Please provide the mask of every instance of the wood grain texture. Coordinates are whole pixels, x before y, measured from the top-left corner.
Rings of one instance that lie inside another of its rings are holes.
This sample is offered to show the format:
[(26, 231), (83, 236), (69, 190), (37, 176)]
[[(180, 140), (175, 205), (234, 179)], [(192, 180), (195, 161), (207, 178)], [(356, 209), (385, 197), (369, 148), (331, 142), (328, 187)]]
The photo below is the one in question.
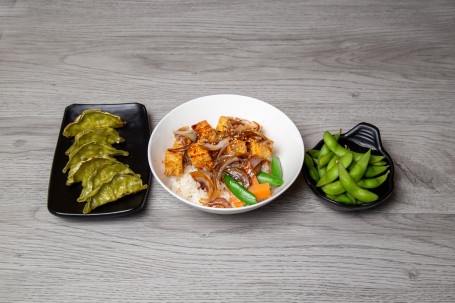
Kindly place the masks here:
[[(0, 286), (1, 302), (365, 302), (455, 302), (455, 136), (453, 131), (455, 111), (455, 3), (451, 1), (296, 0), (276, 1), (97, 1), (0, 1)], [(46, 207), (49, 175), (64, 108), (73, 103), (110, 103), (139, 102), (147, 107), (152, 128), (173, 108), (193, 98), (217, 93), (233, 93), (255, 97), (276, 106), (292, 119), (301, 133), (306, 149), (315, 146), (325, 130), (348, 130), (363, 120), (376, 125), (381, 131), (384, 146), (396, 162), (395, 191), (387, 203), (364, 213), (344, 213), (331, 210), (313, 195), (301, 176), (281, 198), (254, 212), (232, 216), (215, 216), (190, 209), (172, 197), (153, 179), (145, 211), (133, 216), (104, 220), (79, 221), (51, 216)]]

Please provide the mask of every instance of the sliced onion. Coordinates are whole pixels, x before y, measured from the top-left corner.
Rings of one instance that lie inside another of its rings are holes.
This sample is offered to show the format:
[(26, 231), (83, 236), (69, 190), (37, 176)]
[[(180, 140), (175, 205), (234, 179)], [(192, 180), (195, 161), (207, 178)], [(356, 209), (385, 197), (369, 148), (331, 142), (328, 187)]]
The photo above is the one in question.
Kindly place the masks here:
[(228, 122), (228, 126), (231, 128), (236, 128), (240, 126), (243, 128), (247, 128), (259, 130), (261, 128), (259, 124), (253, 121), (245, 120), (247, 119), (235, 118), (231, 118)]
[(251, 178), (259, 172), (262, 166), (263, 159), (257, 156), (250, 156), (247, 161), (246, 165), (245, 165), (244, 169), (247, 175)]
[(226, 173), (236, 180), (237, 181), (241, 183), (243, 187), (248, 188), (251, 184), (250, 178), (246, 172), (242, 169), (233, 165), (226, 167), (224, 171)]
[(266, 141), (270, 141), (263, 133), (257, 130), (251, 129), (245, 129), (241, 131), (236, 135), (236, 138), (244, 140), (251, 138), (255, 140), (256, 141), (262, 141), (262, 140)]
[(188, 150), (191, 146), (194, 143), (190, 142), (188, 144), (181, 147), (175, 148), (170, 148), (166, 150), (177, 153), (178, 152), (184, 152)]
[(203, 148), (211, 151), (215, 151), (220, 150), (226, 146), (227, 146), (230, 140), (230, 137), (227, 137), (220, 140), (217, 142), (213, 142), (205, 141), (198, 144), (199, 146)]
[(207, 203), (207, 206), (217, 208), (232, 208), (231, 203), (224, 198), (219, 197), (219, 198), (214, 199), (214, 200)]
[(229, 155), (225, 155), (218, 158), (214, 165), (214, 172), (217, 180), (220, 180), (222, 176), (222, 174), (225, 168), (232, 163), (240, 160), (240, 158), (232, 155), (227, 154)]
[(215, 189), (213, 180), (212, 179), (208, 174), (208, 172), (200, 171), (192, 171), (194, 172), (190, 172), (191, 177), (197, 182), (199, 183), (202, 188), (203, 189), (207, 192), (208, 198), (206, 199), (201, 199), (201, 202), (205, 203), (209, 201), (213, 194)]
[(183, 137), (188, 139), (192, 141), (190, 142), (196, 142), (197, 140), (197, 132), (196, 132), (193, 130), (189, 129), (185, 130), (180, 129), (176, 131), (174, 131), (174, 134), (178, 140), (178, 137)]

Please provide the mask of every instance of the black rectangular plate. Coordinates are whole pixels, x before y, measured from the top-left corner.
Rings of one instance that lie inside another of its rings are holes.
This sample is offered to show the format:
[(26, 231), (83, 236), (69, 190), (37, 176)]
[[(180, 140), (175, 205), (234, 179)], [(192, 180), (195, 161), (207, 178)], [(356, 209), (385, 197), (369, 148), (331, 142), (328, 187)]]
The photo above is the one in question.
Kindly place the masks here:
[[(150, 130), (147, 113), (145, 106), (138, 103), (126, 103), (124, 104), (75, 104), (68, 106), (65, 110), (54, 156), (50, 177), (48, 192), (48, 210), (53, 214), (60, 216), (87, 217), (116, 216), (130, 214), (139, 211), (144, 207), (149, 188), (150, 188), (151, 172), (148, 164), (147, 149), (150, 134)], [(85, 109), (96, 109), (94, 108), (120, 116), (127, 124), (123, 127), (117, 129), (118, 133), (125, 139), (124, 143), (112, 145), (118, 149), (129, 151), (129, 156), (125, 157), (115, 157), (120, 161), (128, 165), (136, 173), (140, 174), (144, 184), (148, 185), (147, 189), (131, 195), (126, 196), (114, 202), (109, 203), (99, 207), (88, 214), (81, 213), (86, 203), (78, 203), (77, 199), (82, 191), (82, 187), (81, 183), (66, 186), (67, 174), (61, 172), (69, 159), (65, 152), (74, 142), (74, 138), (67, 138), (62, 135), (65, 126), (76, 119)]]

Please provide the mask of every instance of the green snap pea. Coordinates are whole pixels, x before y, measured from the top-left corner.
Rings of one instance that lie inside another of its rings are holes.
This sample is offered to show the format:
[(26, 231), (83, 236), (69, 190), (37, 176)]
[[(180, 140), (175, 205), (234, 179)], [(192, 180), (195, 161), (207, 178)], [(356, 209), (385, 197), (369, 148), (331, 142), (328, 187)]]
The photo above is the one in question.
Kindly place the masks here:
[[(338, 167), (337, 165), (335, 166), (329, 170), (327, 170), (326, 174), (320, 178), (320, 179), (316, 185), (318, 187), (320, 187), (330, 183), (334, 181), (338, 178)], [(339, 161), (344, 167), (348, 167), (352, 161), (352, 157), (353, 159), (352, 153), (348, 153), (342, 157)]]
[(353, 204), (351, 199), (345, 194), (342, 194), (338, 195), (326, 195), (326, 197), (332, 200), (346, 204)]
[(280, 186), (283, 184), (283, 180), (277, 177), (266, 173), (261, 171), (256, 176), (259, 183), (268, 183), (273, 186)]
[(304, 156), (304, 163), (308, 170), (308, 172), (310, 176), (314, 181), (318, 182), (320, 178), (319, 175), (318, 170), (315, 168), (313, 160), (311, 157), (311, 155), (307, 153), (305, 153)]
[(339, 177), (342, 187), (348, 192), (356, 198), (360, 202), (369, 203), (367, 202), (372, 202), (378, 199), (377, 195), (369, 191), (358, 186), (340, 162), (338, 166), (339, 170)]
[(371, 153), (371, 149), (370, 149), (360, 158), (352, 168), (349, 173), (349, 174), (354, 181), (354, 182), (358, 182), (363, 176), (365, 173), (367, 169)]
[(254, 194), (253, 194), (245, 188), (238, 182), (227, 174), (223, 174), (223, 178), (227, 186), (232, 193), (233, 194), (242, 201), (246, 203), (247, 204), (256, 204), (257, 200)]
[(280, 179), (284, 178), (283, 177), (283, 175), (281, 163), (280, 159), (276, 156), (275, 155), (272, 159), (271, 163), (271, 167), (272, 175)]
[(376, 176), (382, 173), (387, 170), (389, 166), (388, 165), (384, 166), (373, 166), (369, 165), (364, 175), (366, 179), (367, 178), (371, 178)]
[(369, 189), (378, 187), (387, 180), (388, 175), (390, 172), (389, 170), (387, 173), (375, 178), (371, 178), (363, 179), (358, 182), (357, 181), (357, 185), (363, 188), (367, 188)]

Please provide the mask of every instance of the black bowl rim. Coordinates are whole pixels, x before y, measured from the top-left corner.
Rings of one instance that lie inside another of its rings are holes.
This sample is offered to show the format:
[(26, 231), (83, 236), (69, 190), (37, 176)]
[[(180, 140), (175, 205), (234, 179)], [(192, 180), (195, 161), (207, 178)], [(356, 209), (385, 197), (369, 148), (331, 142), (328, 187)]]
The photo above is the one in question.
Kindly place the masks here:
[[(326, 202), (334, 209), (346, 211), (356, 211), (369, 209), (383, 203), (389, 198), (393, 191), (394, 187), (394, 164), (392, 159), (383, 146), (379, 129), (372, 124), (365, 122), (361, 122), (347, 132), (340, 135), (340, 138), (351, 141), (349, 138), (355, 134), (358, 130), (364, 129), (373, 134), (374, 134), (374, 138), (377, 145), (376, 150), (384, 156), (390, 164), (389, 171), (388, 186), (387, 190), (378, 200), (368, 203), (353, 205), (346, 204), (329, 199), (316, 188), (315, 184), (307, 172), (307, 168), (303, 164), (302, 173), (306, 182), (313, 192), (313, 193)], [(320, 140), (312, 149), (319, 149), (323, 144), (325, 140)], [(369, 148), (354, 142), (353, 143), (362, 147)]]

